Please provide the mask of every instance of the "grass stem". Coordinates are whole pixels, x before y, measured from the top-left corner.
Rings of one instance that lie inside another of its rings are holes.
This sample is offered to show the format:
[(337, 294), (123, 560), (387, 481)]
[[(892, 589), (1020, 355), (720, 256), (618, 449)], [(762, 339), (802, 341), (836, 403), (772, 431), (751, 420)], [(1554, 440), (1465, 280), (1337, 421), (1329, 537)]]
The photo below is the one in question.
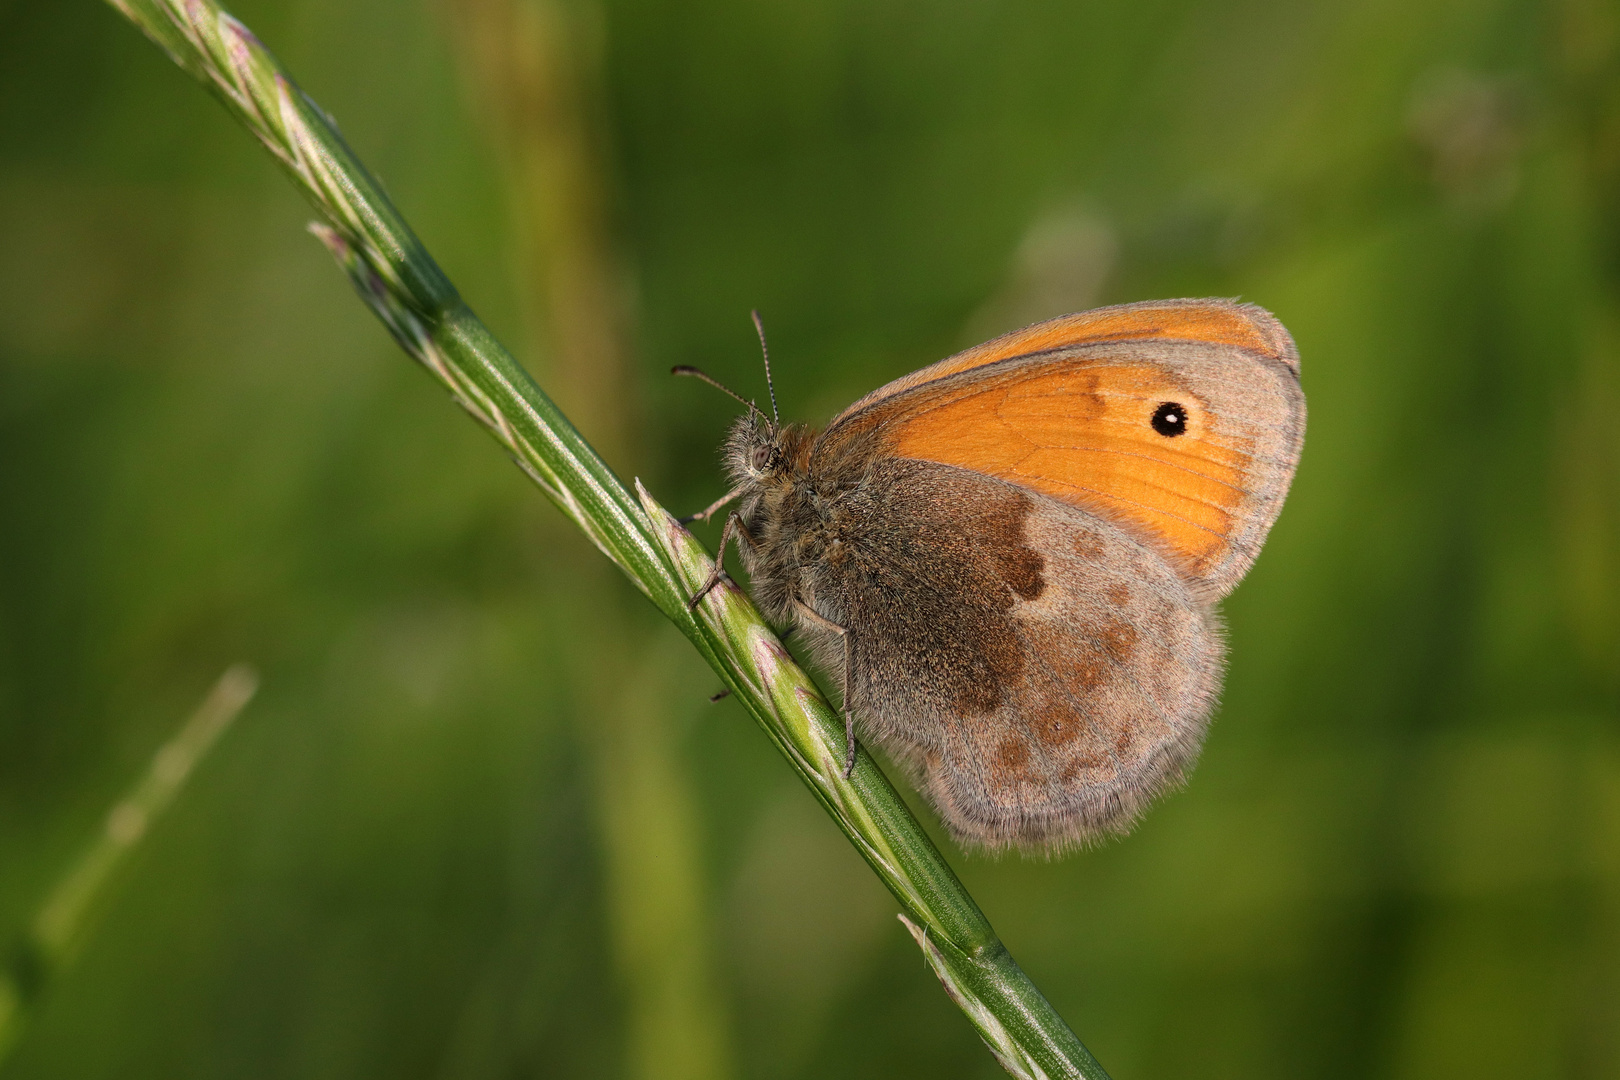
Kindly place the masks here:
[(843, 721), (792, 659), (743, 592), (726, 581), (692, 612), (685, 602), (710, 572), (712, 557), (639, 485), (633, 495), (464, 302), (323, 111), (301, 91), (252, 32), (209, 0), (108, 0), (213, 92), (233, 115), (257, 136), (322, 217), (313, 228), (391, 333), (511, 455), (518, 465), (686, 636), (756, 720), (900, 903), (931, 967), (1006, 1069), (1016, 1076), (1106, 1078), (1104, 1071), (1003, 947), (987, 920), (872, 758), (862, 750), (850, 778), (843, 778)]

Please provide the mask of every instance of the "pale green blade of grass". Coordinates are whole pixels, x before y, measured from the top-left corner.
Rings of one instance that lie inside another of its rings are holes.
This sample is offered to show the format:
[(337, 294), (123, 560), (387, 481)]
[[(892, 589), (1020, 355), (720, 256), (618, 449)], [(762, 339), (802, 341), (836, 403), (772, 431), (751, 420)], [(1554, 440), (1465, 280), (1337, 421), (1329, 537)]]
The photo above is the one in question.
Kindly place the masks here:
[(158, 750), (148, 771), (110, 811), (101, 832), (51, 892), (0, 974), (0, 1062), (5, 1059), (20, 1033), (32, 1005), (51, 981), (70, 963), (87, 939), (117, 871), (126, 863), (150, 829), (180, 793), (190, 775), (255, 694), (259, 682), (256, 673), (245, 664), (228, 668), (179, 731)]

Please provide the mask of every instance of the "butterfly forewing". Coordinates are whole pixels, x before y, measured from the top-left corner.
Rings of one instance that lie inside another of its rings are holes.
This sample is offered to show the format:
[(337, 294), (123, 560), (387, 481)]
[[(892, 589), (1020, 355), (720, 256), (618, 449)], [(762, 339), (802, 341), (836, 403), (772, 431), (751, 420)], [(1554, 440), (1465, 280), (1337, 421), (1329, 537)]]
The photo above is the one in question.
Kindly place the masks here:
[(881, 400), (944, 377), (1010, 359), (1078, 345), (1127, 340), (1179, 340), (1241, 347), (1298, 370), (1298, 356), (1290, 337), (1280, 323), (1262, 308), (1230, 301), (1203, 299), (1154, 301), (1112, 306), (1063, 316), (1011, 332), (894, 380), (852, 404), (833, 420), (834, 425)]
[[(1291, 348), (1279, 349), (1274, 342), (1287, 337), (1276, 323), (1259, 324), (1248, 308), (1169, 307), (1203, 317), (1172, 331), (1186, 333), (1213, 325), (1252, 342), (1272, 341), (1263, 351), (1220, 340), (1155, 339), (1141, 334), (1098, 342), (1059, 337), (1085, 316), (1072, 316), (1007, 336), (1018, 343), (1067, 341), (1029, 354), (1000, 355), (982, 346), (978, 362), (964, 367), (959, 357), (926, 370), (937, 377), (877, 392), (866, 407), (847, 411), (825, 435), (826, 446), (867, 433), (895, 456), (958, 466), (1028, 487), (1099, 515), (1152, 544), (1190, 579), (1214, 595), (1224, 595), (1247, 570), (1277, 514), (1296, 464), (1303, 431), (1304, 405)], [(1088, 325), (1115, 326), (1159, 309), (1132, 305), (1114, 320), (1104, 308)]]

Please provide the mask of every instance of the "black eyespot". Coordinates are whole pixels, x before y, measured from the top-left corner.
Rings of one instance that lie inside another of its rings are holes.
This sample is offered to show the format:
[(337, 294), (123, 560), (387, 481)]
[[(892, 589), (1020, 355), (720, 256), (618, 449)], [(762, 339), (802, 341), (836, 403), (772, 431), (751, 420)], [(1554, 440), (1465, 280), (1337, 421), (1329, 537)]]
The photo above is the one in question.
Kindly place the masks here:
[(1152, 416), (1151, 425), (1156, 432), (1165, 437), (1174, 437), (1186, 433), (1187, 413), (1181, 404), (1173, 402), (1166, 402), (1161, 404)]

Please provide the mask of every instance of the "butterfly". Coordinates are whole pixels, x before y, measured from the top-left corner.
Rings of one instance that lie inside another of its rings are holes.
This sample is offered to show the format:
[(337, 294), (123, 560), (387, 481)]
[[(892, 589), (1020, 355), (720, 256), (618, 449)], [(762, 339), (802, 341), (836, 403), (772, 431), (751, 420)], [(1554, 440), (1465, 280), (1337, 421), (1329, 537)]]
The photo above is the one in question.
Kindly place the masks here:
[(1252, 565), (1284, 501), (1300, 455), (1306, 419), (1297, 349), (1284, 327), (1262, 308), (1217, 298), (1124, 304), (1061, 317), (1017, 330), (891, 382), (850, 405), (822, 431), (780, 421), (748, 403), (722, 449), (733, 490), (697, 516), (706, 520), (730, 503), (715, 570), (692, 604), (719, 581), (727, 547), (736, 540), (758, 605), (775, 624), (789, 624), (842, 685), (850, 770), (857, 728), (909, 772), (957, 840), (971, 847), (1054, 852), (1127, 831), (1156, 795), (1181, 783), (1200, 750), (1223, 675), (1225, 649), (1217, 606)]

